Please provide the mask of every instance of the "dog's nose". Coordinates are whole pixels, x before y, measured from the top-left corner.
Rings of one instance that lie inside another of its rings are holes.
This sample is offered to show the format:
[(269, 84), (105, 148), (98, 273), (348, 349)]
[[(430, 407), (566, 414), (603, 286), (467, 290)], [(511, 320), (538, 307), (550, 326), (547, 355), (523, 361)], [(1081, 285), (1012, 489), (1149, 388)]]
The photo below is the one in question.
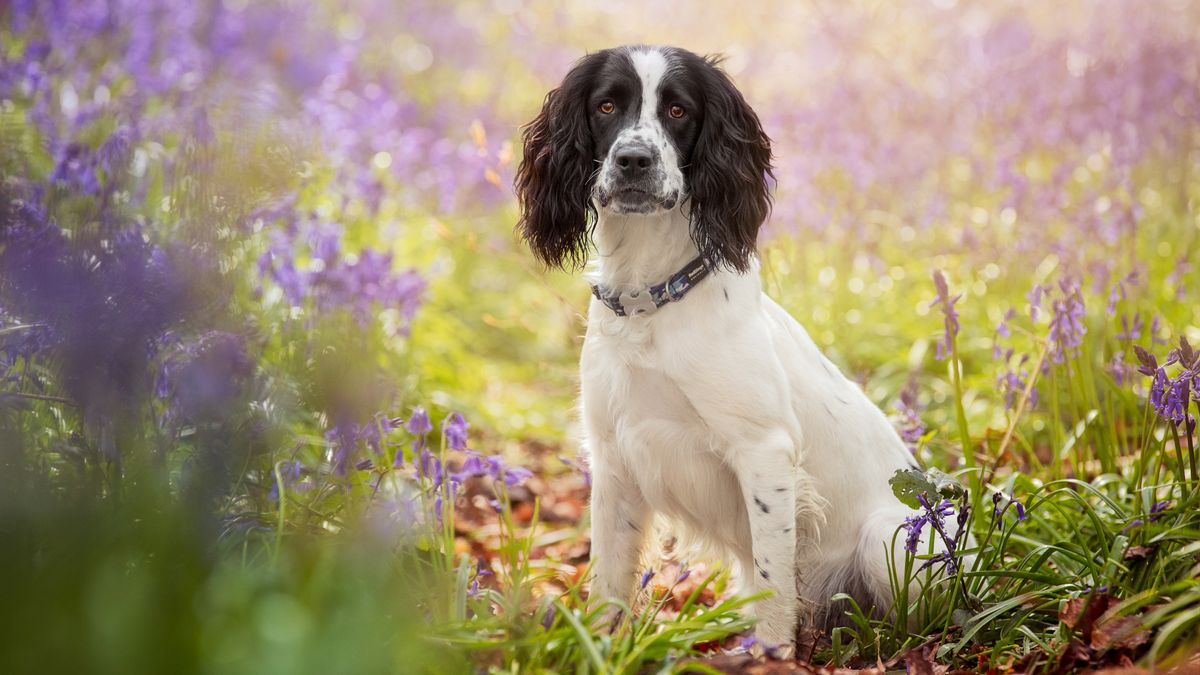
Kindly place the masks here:
[(637, 177), (645, 174), (652, 164), (653, 158), (650, 150), (642, 147), (632, 146), (619, 150), (615, 159), (618, 166), (625, 177)]

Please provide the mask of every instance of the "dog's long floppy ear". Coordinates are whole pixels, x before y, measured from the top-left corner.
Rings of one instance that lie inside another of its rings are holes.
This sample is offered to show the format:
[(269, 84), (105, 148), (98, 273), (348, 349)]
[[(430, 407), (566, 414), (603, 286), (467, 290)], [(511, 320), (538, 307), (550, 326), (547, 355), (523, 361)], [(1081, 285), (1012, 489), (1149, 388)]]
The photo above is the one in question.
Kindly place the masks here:
[(716, 265), (723, 265), (739, 271), (747, 270), (756, 251), (757, 234), (771, 207), (769, 179), (773, 180), (770, 140), (763, 130), (756, 114), (726, 74), (718, 68), (719, 58), (709, 56), (693, 64), (699, 72), (704, 102), (702, 127), (688, 167), (692, 237), (703, 255)]
[(592, 84), (607, 56), (606, 52), (598, 52), (578, 61), (559, 87), (549, 92), (538, 116), (523, 128), (524, 154), (515, 179), (515, 189), (521, 209), (521, 218), (517, 226), (520, 234), (540, 260), (552, 267), (577, 267), (586, 262), (589, 245), (589, 233), (597, 215), (592, 195), (596, 171), (593, 160), (594, 146), (588, 118), (588, 98)]

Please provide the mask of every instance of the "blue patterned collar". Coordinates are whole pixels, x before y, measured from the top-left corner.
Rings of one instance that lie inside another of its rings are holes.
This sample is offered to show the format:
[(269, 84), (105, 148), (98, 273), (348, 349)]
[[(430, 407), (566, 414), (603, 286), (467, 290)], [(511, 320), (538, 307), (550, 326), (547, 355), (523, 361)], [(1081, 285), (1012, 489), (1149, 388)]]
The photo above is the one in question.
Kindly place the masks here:
[(606, 306), (619, 316), (644, 316), (652, 313), (667, 303), (680, 300), (705, 277), (712, 271), (702, 256), (696, 258), (674, 274), (665, 282), (644, 290), (619, 294), (606, 293), (599, 285), (592, 285), (593, 295)]

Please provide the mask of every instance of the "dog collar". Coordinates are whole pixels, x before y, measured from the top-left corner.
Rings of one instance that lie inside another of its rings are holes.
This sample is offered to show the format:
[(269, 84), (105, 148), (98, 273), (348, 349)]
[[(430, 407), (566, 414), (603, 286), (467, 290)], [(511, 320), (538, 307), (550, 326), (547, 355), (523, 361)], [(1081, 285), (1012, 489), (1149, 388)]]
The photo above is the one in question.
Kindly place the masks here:
[(607, 293), (598, 285), (591, 285), (593, 295), (618, 316), (634, 316), (651, 314), (663, 305), (680, 300), (712, 270), (702, 256), (696, 258), (674, 274), (665, 282), (639, 291), (617, 294)]

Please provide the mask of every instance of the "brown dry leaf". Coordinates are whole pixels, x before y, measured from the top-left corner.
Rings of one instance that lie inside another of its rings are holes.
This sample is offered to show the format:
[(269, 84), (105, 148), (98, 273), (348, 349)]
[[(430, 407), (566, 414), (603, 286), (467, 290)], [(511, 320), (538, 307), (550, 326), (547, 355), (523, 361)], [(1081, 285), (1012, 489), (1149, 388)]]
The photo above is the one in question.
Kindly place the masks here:
[(945, 675), (948, 671), (948, 667), (935, 662), (933, 658), (934, 650), (928, 646), (910, 650), (904, 657), (907, 672), (911, 675)]
[(1141, 546), (1129, 546), (1124, 552), (1122, 558), (1127, 561), (1132, 560), (1143, 560), (1147, 558), (1153, 553), (1155, 549), (1154, 547)]
[(1085, 641), (1089, 641), (1093, 627), (1097, 619), (1119, 601), (1111, 595), (1094, 593), (1087, 596), (1068, 599), (1060, 611), (1059, 618), (1067, 627), (1079, 633)]
[(1140, 619), (1135, 616), (1127, 616), (1105, 615), (1094, 625), (1090, 639), (1091, 647), (1096, 650), (1111, 649), (1133, 649), (1145, 643), (1149, 637), (1149, 630), (1142, 628)]
[[(810, 666), (794, 661), (780, 661), (765, 659), (757, 659), (746, 652), (738, 654), (725, 654), (694, 661), (724, 673), (740, 675), (815, 675), (822, 672), (814, 669)], [(697, 670), (690, 670), (685, 666), (683, 672), (700, 672)]]

